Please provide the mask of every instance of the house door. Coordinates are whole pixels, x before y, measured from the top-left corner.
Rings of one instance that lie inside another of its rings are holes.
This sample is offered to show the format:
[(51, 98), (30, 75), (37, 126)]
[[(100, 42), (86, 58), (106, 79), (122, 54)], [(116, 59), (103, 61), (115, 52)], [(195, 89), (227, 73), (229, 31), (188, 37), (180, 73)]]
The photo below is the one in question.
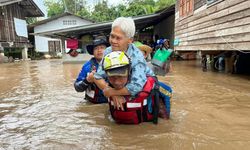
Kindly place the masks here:
[(58, 55), (56, 54), (62, 51), (61, 50), (60, 41), (48, 41), (49, 49), (49, 54), (53, 56), (54, 56)]

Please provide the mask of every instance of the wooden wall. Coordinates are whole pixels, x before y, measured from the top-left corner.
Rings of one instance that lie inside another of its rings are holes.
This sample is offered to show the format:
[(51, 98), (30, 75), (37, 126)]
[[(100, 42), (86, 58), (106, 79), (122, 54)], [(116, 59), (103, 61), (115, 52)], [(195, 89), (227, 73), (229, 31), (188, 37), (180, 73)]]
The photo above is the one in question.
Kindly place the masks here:
[[(11, 47), (23, 47), (23, 44), (21, 43), (27, 43), (27, 41), (28, 39), (24, 37), (20, 37), (16, 35), (14, 23), (14, 17), (17, 18), (25, 20), (24, 13), (24, 12), (17, 3), (9, 5), (1, 7), (0, 8), (0, 42), (14, 42), (14, 45)], [(9, 45), (5, 43), (3, 43), (3, 46), (8, 47)]]
[(196, 10), (201, 7), (205, 5), (206, 4), (206, 0), (194, 0), (194, 10)]
[[(194, 3), (195, 10), (193, 14), (189, 16), (181, 18), (176, 17), (175, 24), (175, 38), (179, 38), (180, 42), (178, 46), (175, 47), (175, 50), (180, 51), (195, 51), (199, 50), (203, 51), (234, 50), (238, 49), (241, 50), (250, 50), (250, 0), (219, 0), (215, 3), (210, 5), (204, 4), (204, 0), (195, 0)], [(199, 6), (203, 3), (203, 7)], [(176, 15), (178, 15), (178, 11), (177, 9)]]

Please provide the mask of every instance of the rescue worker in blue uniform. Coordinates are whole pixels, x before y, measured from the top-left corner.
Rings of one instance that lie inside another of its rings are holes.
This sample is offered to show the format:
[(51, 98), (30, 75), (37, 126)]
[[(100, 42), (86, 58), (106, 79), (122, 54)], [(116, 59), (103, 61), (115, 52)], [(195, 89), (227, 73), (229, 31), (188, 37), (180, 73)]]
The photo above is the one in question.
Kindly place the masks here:
[(93, 103), (105, 103), (107, 102), (107, 98), (103, 95), (103, 93), (95, 84), (89, 77), (89, 75), (94, 74), (98, 68), (99, 66), (99, 64), (102, 59), (104, 50), (105, 50), (108, 45), (108, 44), (105, 39), (101, 39), (101, 38), (93, 41), (92, 45), (87, 45), (87, 50), (89, 54), (95, 56), (93, 57), (83, 65), (82, 69), (77, 78), (74, 84), (75, 90), (78, 92), (84, 92), (85, 90), (85, 99)]

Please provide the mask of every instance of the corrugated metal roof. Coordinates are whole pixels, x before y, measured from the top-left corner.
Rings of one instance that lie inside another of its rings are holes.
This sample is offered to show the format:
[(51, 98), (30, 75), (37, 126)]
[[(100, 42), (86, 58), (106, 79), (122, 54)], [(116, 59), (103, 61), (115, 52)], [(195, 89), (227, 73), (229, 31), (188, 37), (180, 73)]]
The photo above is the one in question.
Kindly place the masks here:
[[(102, 31), (105, 32), (110, 32), (112, 23), (112, 21), (110, 21), (108, 22), (96, 23), (88, 25), (81, 26), (64, 29), (56, 30), (48, 32), (36, 33), (33, 35), (39, 35), (51, 37), (79, 37), (82, 35), (89, 33)], [(133, 17), (137, 29), (142, 29), (149, 26), (156, 24), (162, 20), (163, 19), (175, 13), (175, 5), (173, 5), (158, 13), (147, 15)]]
[(22, 0), (20, 3), (20, 7), (22, 7), (26, 12), (26, 17), (40, 17), (44, 16), (44, 14), (36, 4), (35, 4), (33, 0)]
[(0, 0), (0, 6), (10, 5), (11, 4), (22, 1), (23, 0)]
[(4, 6), (16, 3), (17, 3), (17, 1), (20, 6), (26, 13), (26, 17), (40, 17), (44, 16), (44, 14), (36, 4), (35, 4), (33, 0), (0, 0), (0, 6)]

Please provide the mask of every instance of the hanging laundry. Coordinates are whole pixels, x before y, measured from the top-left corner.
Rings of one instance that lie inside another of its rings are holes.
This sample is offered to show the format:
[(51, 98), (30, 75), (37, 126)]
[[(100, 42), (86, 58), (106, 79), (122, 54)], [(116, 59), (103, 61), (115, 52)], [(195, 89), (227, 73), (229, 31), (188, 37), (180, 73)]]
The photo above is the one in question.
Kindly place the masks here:
[(73, 49), (77, 49), (78, 47), (78, 40), (76, 39), (67, 39), (67, 48)]

